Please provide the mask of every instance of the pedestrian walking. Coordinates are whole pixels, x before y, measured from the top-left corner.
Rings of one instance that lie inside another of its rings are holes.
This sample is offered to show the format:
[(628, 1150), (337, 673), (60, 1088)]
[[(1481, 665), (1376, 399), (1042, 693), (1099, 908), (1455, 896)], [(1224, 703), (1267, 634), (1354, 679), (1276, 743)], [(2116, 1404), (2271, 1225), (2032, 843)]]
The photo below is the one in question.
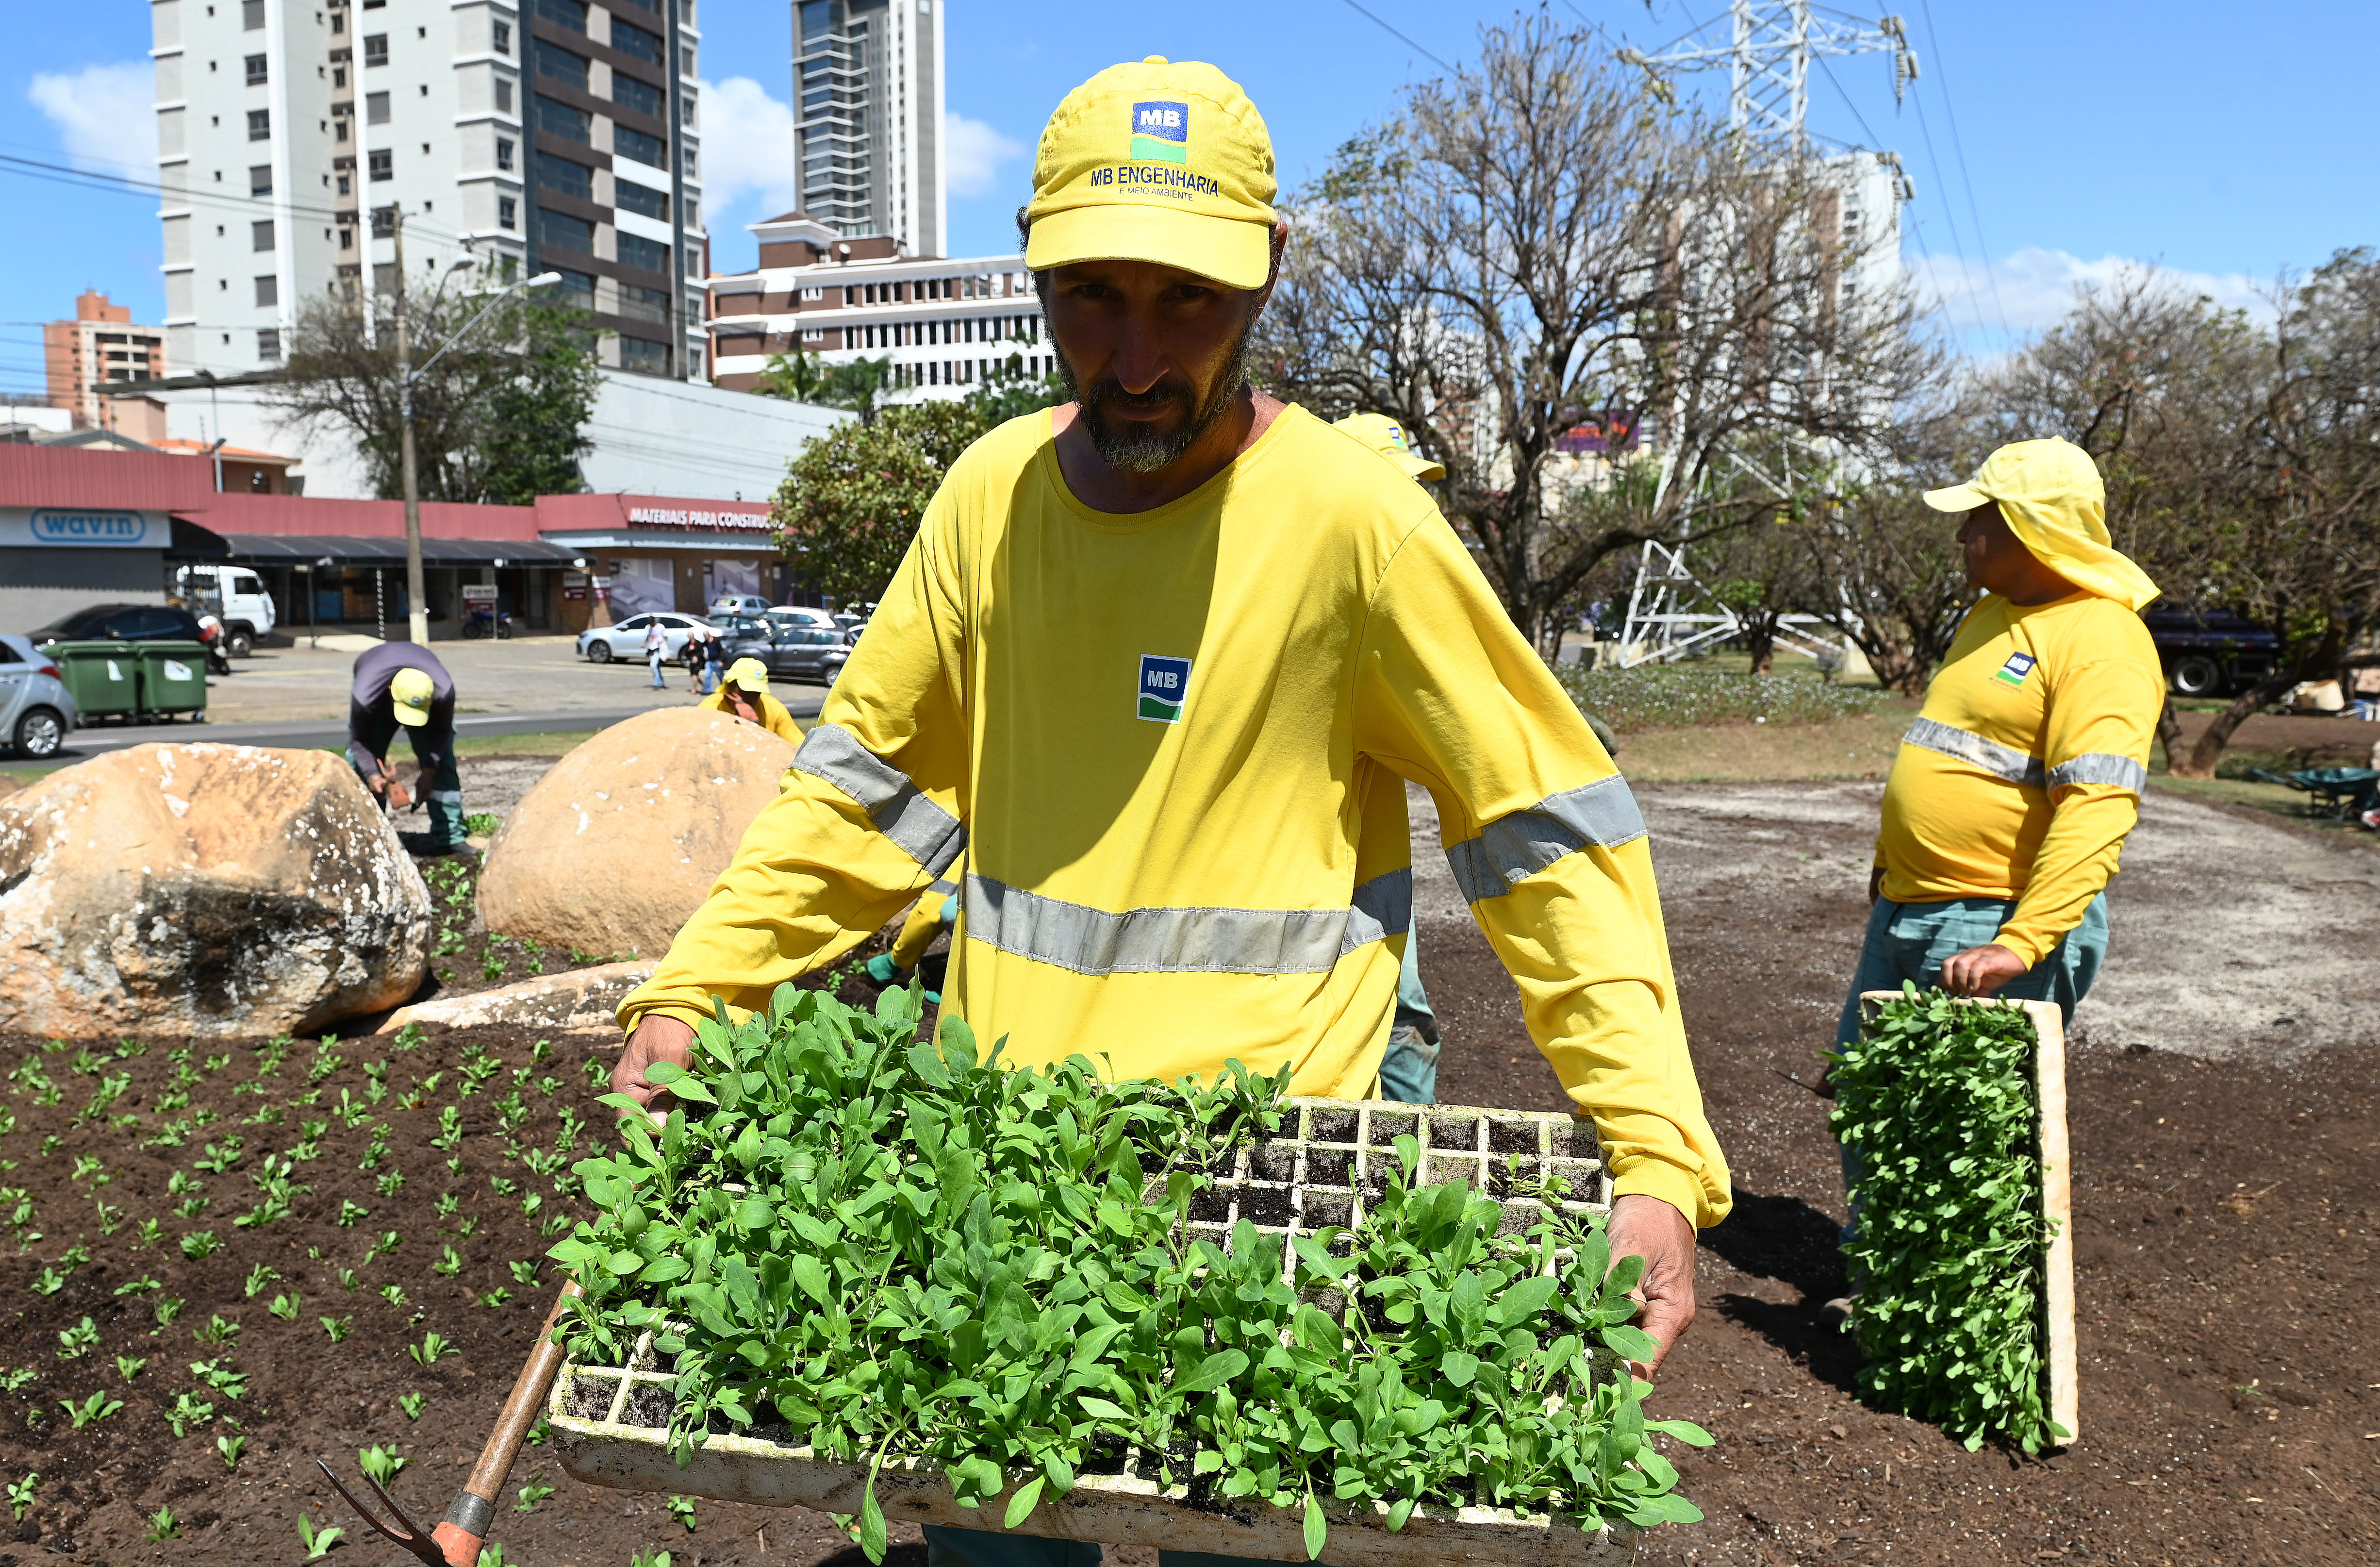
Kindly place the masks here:
[(663, 662), (667, 655), (667, 635), (658, 616), (649, 618), (643, 646), (651, 677), (651, 688), (660, 689), (665, 688), (666, 684), (662, 672)]
[(704, 665), (702, 680), (703, 692), (707, 695), (718, 694), (722, 686), (726, 662), (724, 637), (714, 628), (706, 634), (704, 641)]
[(703, 646), (704, 630), (698, 626), (689, 631), (687, 638), (681, 650), (681, 658), (689, 674), (689, 693), (699, 696), (707, 694), (703, 683), (703, 673), (706, 660)]

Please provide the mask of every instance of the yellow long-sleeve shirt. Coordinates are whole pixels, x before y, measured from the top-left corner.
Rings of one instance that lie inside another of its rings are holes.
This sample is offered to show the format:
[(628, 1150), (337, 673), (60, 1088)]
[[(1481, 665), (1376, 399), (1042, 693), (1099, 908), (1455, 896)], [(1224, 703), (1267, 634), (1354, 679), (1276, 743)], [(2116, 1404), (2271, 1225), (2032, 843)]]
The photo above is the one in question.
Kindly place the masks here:
[(1983, 897), (2017, 900), (1995, 940), (2032, 966), (2073, 928), (2116, 870), (2123, 840), (2133, 825), (2164, 687), (2158, 655), (2137, 613), (2108, 599), (2080, 592), (2043, 605), (2019, 606), (1987, 594), (1966, 617), (1898, 755), (1888, 783), (1876, 850), (1884, 897), (1909, 904)]
[(708, 1015), (710, 997), (756, 1009), (781, 981), (832, 962), (965, 854), (961, 912), (943, 1004), (1016, 1063), (1089, 1055), (1120, 1075), (1214, 1074), (1232, 1057), (1266, 1072), (1291, 1062), (1296, 1093), (1361, 1098), (1374, 1087), (1385, 1045), (1412, 894), (1402, 780), (1415, 779), (1438, 797), (1448, 854), (1482, 927), (1518, 982), (1527, 1026), (1572, 1096), (1596, 1117), (1619, 1192), (1659, 1196), (1703, 1226), (1727, 1212), (1729, 1180), (1690, 1063), (1643, 821), (1624, 782), (1423, 492), (1366, 446), (1293, 407), (1222, 473), (1175, 504), (1123, 516), (1084, 507), (1062, 480), (1047, 413), (1014, 420), (981, 440), (954, 465), (795, 765), (800, 778), (754, 822), (730, 868), (619, 1017)]

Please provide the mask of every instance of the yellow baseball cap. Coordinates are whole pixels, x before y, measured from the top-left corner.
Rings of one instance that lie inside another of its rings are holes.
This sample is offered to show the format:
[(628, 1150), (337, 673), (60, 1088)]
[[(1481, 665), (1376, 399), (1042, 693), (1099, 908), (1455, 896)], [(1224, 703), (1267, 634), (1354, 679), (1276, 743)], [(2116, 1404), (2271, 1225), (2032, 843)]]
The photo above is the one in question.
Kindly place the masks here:
[(434, 694), (434, 681), (427, 672), (412, 668), (398, 670), (393, 678), (390, 688), (394, 715), (399, 723), (417, 727), (428, 723), (430, 706)]
[(1027, 208), (1026, 264), (1036, 272), (1087, 260), (1135, 260), (1178, 267), (1236, 288), (1259, 288), (1269, 276), (1277, 177), (1269, 135), (1258, 112), (1238, 85), (1211, 65), (1149, 57), (1140, 63), (1111, 66), (1069, 93), (1048, 121), (1037, 152), (1034, 196)]
[(750, 657), (738, 658), (728, 667), (723, 677), (725, 683), (733, 684), (748, 692), (765, 691), (769, 682), (767, 669), (759, 660)]
[(1442, 464), (1432, 461), (1414, 451), (1402, 426), (1386, 416), (1374, 413), (1359, 413), (1342, 419), (1334, 425), (1389, 458), (1412, 478), (1419, 481), (1434, 481), (1445, 479), (1447, 470)]
[(2082, 590), (2123, 603), (2137, 613), (2160, 591), (2131, 559), (2114, 549), (2105, 520), (2105, 491), (2102, 477), (2089, 456), (2074, 444), (2054, 437), (2005, 444), (1994, 452), (1967, 483), (1923, 492), (1926, 505), (1942, 512), (1967, 512), (1995, 502), (2014, 535), (2035, 558)]

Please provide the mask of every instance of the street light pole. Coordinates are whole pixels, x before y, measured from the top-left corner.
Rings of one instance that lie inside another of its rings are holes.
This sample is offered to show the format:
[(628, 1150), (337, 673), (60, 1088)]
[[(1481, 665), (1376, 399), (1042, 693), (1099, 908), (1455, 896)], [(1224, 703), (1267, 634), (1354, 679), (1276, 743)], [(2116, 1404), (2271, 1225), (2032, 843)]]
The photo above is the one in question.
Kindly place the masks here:
[(394, 319), (400, 404), (400, 458), (406, 525), (408, 639), (424, 646), (429, 642), (421, 544), (416, 445), (413, 412), (413, 371), (409, 360), (408, 320), (406, 308), (407, 280), (402, 234), (403, 217), (401, 203), (391, 203), (395, 283)]

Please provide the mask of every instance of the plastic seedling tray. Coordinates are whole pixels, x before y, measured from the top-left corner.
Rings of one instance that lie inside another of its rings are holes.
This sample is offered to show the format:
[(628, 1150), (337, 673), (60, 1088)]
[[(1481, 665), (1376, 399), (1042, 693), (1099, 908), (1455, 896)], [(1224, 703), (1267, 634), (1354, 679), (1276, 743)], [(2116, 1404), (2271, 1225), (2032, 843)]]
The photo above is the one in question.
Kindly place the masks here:
[[(1424, 1149), (1423, 1184), (1460, 1181), (1499, 1201), (1506, 1233), (1526, 1231), (1546, 1207), (1536, 1184), (1556, 1175), (1572, 1187), (1560, 1205), (1570, 1213), (1609, 1210), (1609, 1184), (1592, 1122), (1558, 1113), (1296, 1099), (1278, 1137), (1238, 1148), (1232, 1170), (1195, 1205), (1186, 1227), (1220, 1245), (1241, 1218), (1263, 1232), (1295, 1236), (1354, 1224), (1385, 1185), (1397, 1136), (1414, 1135)], [(668, 1446), (672, 1374), (656, 1366), (648, 1332), (622, 1367), (566, 1364), (556, 1379), (547, 1414), (562, 1465), (575, 1479), (603, 1486), (856, 1515), (868, 1480), (868, 1464), (817, 1458), (808, 1448), (759, 1435), (712, 1434), (681, 1470)], [(1138, 1449), (1088, 1465), (1065, 1498), (1044, 1498), (1016, 1534), (1273, 1560), (1306, 1561), (1300, 1511), (1257, 1500), (1195, 1496), (1187, 1486), (1160, 1487)], [(1609, 1566), (1633, 1560), (1639, 1531), (1616, 1520), (1589, 1532), (1564, 1522), (1479, 1507), (1416, 1509), (1400, 1532), (1387, 1530), (1385, 1507), (1358, 1513), (1328, 1505), (1331, 1527), (1322, 1561), (1354, 1567), (1508, 1563)], [(889, 1461), (876, 1476), (877, 1499), (888, 1519), (1000, 1532), (1005, 1498), (972, 1509), (956, 1502), (938, 1464)]]

